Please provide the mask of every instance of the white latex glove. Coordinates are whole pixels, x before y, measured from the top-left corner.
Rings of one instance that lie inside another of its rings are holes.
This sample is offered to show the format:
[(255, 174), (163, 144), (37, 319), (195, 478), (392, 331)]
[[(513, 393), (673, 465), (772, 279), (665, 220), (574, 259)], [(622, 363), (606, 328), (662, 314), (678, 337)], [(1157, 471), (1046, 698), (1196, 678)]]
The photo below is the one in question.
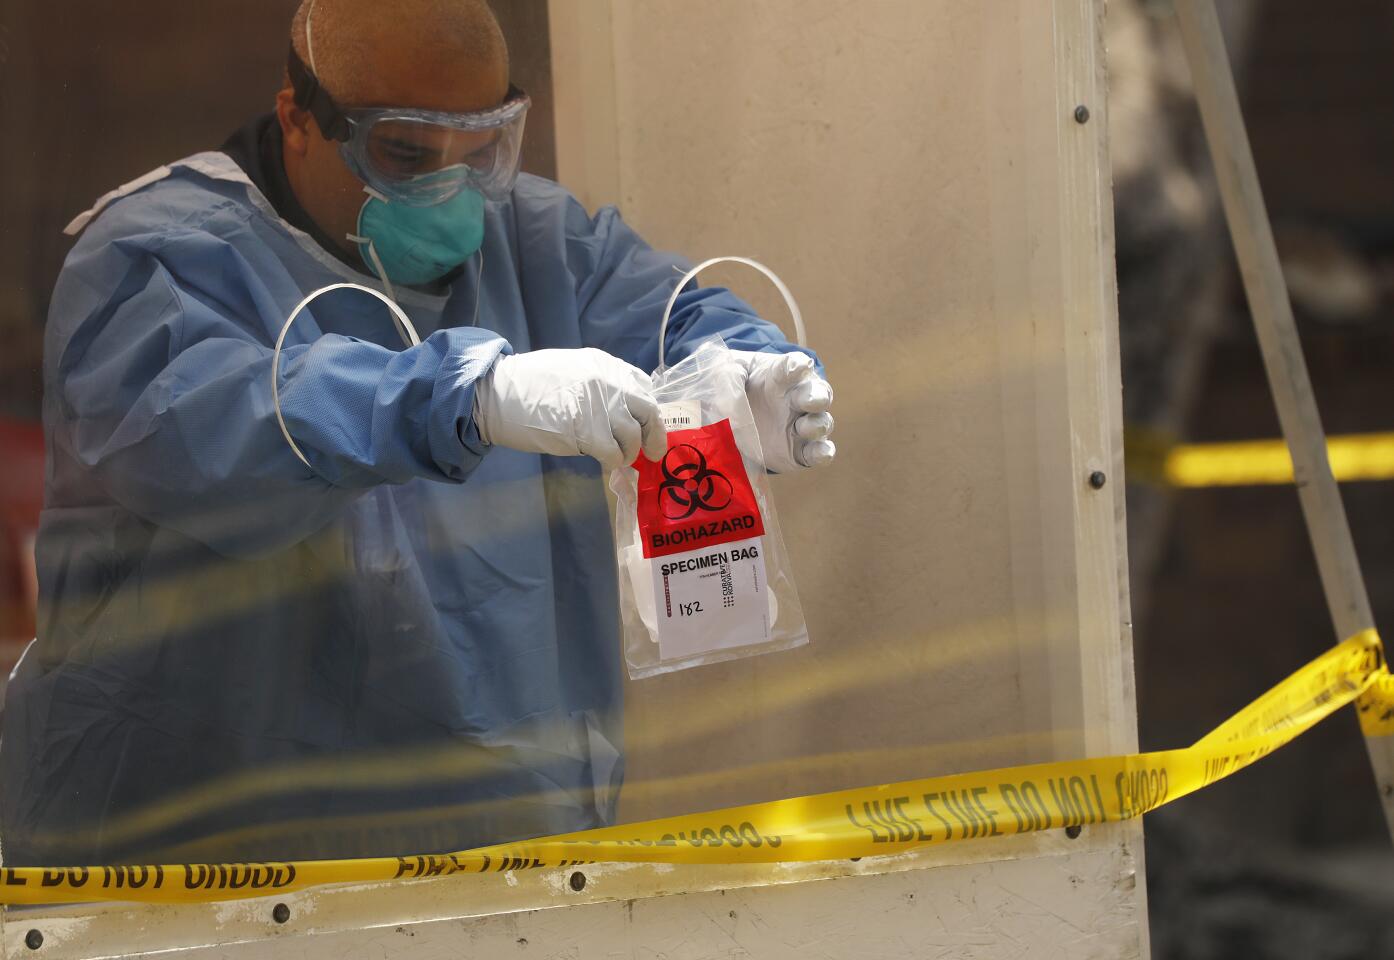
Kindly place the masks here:
[(473, 414), (481, 437), (485, 442), (536, 453), (592, 456), (609, 470), (633, 462), (642, 449), (650, 459), (662, 459), (667, 447), (666, 433), (653, 392), (650, 377), (632, 365), (596, 348), (547, 349), (499, 357), (490, 373), (476, 381)]
[(732, 351), (733, 356), (745, 370), (747, 398), (755, 418), (767, 469), (781, 473), (829, 463), (835, 456), (835, 446), (829, 437), (833, 428), (833, 417), (828, 411), (834, 396), (830, 384), (818, 374), (812, 359), (806, 355), (795, 353), (780, 354), (740, 351)]

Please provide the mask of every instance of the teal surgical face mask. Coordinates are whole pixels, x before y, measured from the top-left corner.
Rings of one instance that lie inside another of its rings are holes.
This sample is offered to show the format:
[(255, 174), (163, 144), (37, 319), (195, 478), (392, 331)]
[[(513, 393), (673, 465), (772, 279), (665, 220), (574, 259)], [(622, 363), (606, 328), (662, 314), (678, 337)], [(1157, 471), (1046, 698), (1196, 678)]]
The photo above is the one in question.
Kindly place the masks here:
[(442, 202), (427, 206), (414, 206), (391, 201), (368, 186), (368, 197), (359, 213), (356, 233), (347, 238), (356, 244), (363, 259), (381, 279), (390, 284), (420, 285), (435, 281), (466, 261), (482, 246), (484, 232), (484, 196), (473, 189), (463, 189)]

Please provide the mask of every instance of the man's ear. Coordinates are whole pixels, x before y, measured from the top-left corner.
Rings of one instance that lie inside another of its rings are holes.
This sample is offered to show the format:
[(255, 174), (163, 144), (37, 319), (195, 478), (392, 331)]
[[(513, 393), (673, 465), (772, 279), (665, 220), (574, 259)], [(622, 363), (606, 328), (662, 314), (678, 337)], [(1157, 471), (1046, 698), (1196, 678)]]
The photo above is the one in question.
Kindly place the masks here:
[(278, 92), (276, 99), (276, 114), (282, 130), (285, 149), (303, 157), (308, 151), (310, 137), (317, 134), (317, 127), (309, 111), (302, 109), (296, 105), (293, 90), (288, 86)]

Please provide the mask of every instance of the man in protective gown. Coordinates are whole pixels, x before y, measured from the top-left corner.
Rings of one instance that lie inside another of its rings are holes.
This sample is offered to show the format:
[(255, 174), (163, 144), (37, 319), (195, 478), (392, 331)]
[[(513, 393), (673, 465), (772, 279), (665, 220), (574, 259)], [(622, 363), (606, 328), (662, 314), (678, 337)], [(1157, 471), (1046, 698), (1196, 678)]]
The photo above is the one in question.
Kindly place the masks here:
[[(38, 637), (16, 668), (0, 730), (0, 843), (7, 866), (315, 859), (437, 852), (610, 824), (623, 769), (616, 571), (601, 474), (640, 455), (661, 456), (666, 441), (647, 373), (658, 366), (658, 320), (686, 262), (652, 249), (609, 207), (592, 216), (558, 184), (516, 172), (527, 95), (511, 85), (503, 36), (483, 0), (306, 0), (294, 20), (287, 84), (268, 113), (213, 150), (168, 164), (108, 194), (69, 228), (80, 235), (54, 290), (44, 353), (47, 495), (36, 551), (41, 586)], [(691, 287), (678, 296), (667, 339), (668, 364), (717, 333), (738, 353), (751, 390), (787, 398), (760, 425), (762, 442), (787, 463), (808, 467), (832, 459), (830, 391), (812, 359), (726, 290)], [(366, 285), (398, 303), (421, 338), (410, 347), (382, 301), (359, 289), (336, 289), (307, 305), (274, 353), (283, 326), (307, 294), (337, 282)]]

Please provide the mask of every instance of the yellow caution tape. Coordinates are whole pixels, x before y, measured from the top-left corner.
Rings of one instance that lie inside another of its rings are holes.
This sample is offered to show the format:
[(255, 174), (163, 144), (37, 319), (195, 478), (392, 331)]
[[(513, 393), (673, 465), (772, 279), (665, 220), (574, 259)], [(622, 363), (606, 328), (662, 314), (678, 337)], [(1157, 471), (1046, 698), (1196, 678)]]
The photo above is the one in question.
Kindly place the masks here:
[(1363, 734), (1368, 737), (1394, 736), (1394, 677), (1385, 669), (1378, 672), (1365, 692), (1355, 700)]
[[(1159, 433), (1138, 429), (1129, 431), (1125, 451), (1131, 477), (1181, 488), (1287, 484), (1294, 483), (1294, 468), (1288, 448), (1283, 440), (1266, 440), (1220, 443), (1184, 444), (1170, 443)], [(1327, 443), (1328, 458), (1335, 480), (1342, 482), (1394, 479), (1394, 433), (1368, 433), (1328, 437)]]
[(1241, 710), (1191, 747), (1176, 750), (1020, 766), (846, 790), (482, 848), (453, 854), (352, 860), (241, 864), (0, 868), (0, 903), (33, 904), (98, 900), (205, 902), (282, 893), (321, 884), (384, 881), (621, 861), (699, 864), (830, 860), (893, 854), (923, 845), (1128, 820), (1217, 781), (1271, 753), (1341, 707), (1356, 701), (1366, 735), (1394, 735), (1394, 688), (1376, 632), (1368, 629), (1327, 651)]

